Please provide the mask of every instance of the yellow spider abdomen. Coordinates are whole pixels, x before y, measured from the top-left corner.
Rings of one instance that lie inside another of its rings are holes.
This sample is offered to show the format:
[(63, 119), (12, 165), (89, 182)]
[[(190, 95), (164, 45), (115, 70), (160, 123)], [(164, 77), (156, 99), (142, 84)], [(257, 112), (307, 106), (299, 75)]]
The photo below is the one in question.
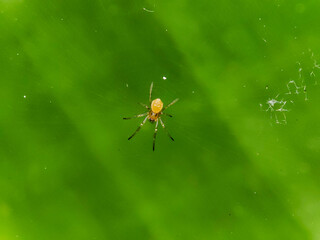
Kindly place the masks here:
[(163, 107), (163, 101), (162, 103), (161, 99), (157, 98), (158, 99), (153, 100), (151, 104), (151, 109), (154, 113), (158, 113), (161, 112), (161, 111)]

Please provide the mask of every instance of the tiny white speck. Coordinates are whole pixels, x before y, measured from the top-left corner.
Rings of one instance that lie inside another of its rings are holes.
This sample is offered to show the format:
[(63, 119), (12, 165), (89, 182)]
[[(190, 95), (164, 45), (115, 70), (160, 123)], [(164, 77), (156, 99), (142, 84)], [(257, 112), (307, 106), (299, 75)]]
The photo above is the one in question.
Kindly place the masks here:
[(129, 85), (128, 84), (127, 82), (126, 85), (127, 89)]
[(167, 32), (169, 30), (166, 29), (165, 31)]
[(22, 96), (26, 99), (27, 96), (26, 95)]
[(266, 86), (265, 89), (268, 90), (268, 88), (270, 87)]
[(168, 79), (164, 76), (161, 78), (164, 80)]

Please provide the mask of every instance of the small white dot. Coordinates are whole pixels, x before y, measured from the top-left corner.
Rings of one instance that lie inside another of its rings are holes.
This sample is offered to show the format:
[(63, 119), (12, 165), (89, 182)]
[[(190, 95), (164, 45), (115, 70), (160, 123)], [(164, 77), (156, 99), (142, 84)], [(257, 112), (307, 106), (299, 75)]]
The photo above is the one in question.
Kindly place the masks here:
[(168, 79), (164, 76), (161, 78), (164, 80)]
[(128, 84), (126, 82), (126, 86), (128, 89)]
[(27, 96), (26, 95), (22, 96), (26, 99)]

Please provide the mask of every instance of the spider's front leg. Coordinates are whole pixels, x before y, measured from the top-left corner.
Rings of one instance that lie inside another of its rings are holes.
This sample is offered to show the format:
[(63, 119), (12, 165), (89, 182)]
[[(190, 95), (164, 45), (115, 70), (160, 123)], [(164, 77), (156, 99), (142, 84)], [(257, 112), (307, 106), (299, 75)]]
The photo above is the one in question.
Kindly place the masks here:
[(155, 142), (158, 129), (158, 118), (156, 121), (155, 130), (153, 138), (153, 152), (155, 149)]
[(148, 118), (148, 116), (147, 116), (136, 130), (128, 139), (129, 140), (133, 137), (134, 137), (136, 133), (140, 130), (143, 125), (144, 125)]
[(125, 117), (122, 119), (127, 120), (134, 118), (138, 118), (144, 116), (146, 116), (148, 113), (149, 112), (145, 113), (133, 116), (134, 117)]
[(174, 141), (173, 137), (171, 136), (165, 127), (165, 125), (161, 119), (160, 117), (159, 119), (161, 124), (166, 133), (171, 140)]

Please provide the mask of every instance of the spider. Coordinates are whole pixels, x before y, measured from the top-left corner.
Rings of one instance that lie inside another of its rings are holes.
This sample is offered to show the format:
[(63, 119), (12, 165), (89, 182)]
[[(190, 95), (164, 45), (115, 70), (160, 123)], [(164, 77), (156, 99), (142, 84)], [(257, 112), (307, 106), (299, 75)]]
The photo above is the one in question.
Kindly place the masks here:
[(148, 109), (148, 112), (136, 115), (136, 116), (125, 118), (122, 119), (127, 120), (134, 118), (138, 118), (141, 117), (146, 116), (145, 118), (140, 125), (136, 130), (128, 139), (129, 140), (135, 136), (135, 135), (141, 128), (145, 123), (148, 119), (151, 123), (156, 123), (155, 127), (155, 131), (153, 137), (153, 152), (155, 149), (155, 142), (158, 129), (158, 123), (160, 122), (161, 125), (171, 140), (174, 141), (173, 137), (172, 137), (166, 129), (164, 124), (162, 120), (161, 119), (161, 115), (165, 115), (171, 117), (173, 116), (171, 115), (163, 112), (165, 110), (171, 106), (179, 100), (178, 98), (174, 100), (166, 106), (163, 109), (163, 103), (160, 98), (154, 99), (152, 102), (151, 99), (153, 86), (153, 82), (152, 82), (150, 87), (149, 98), (149, 106), (145, 104), (141, 103), (139, 104), (141, 105), (147, 109)]

